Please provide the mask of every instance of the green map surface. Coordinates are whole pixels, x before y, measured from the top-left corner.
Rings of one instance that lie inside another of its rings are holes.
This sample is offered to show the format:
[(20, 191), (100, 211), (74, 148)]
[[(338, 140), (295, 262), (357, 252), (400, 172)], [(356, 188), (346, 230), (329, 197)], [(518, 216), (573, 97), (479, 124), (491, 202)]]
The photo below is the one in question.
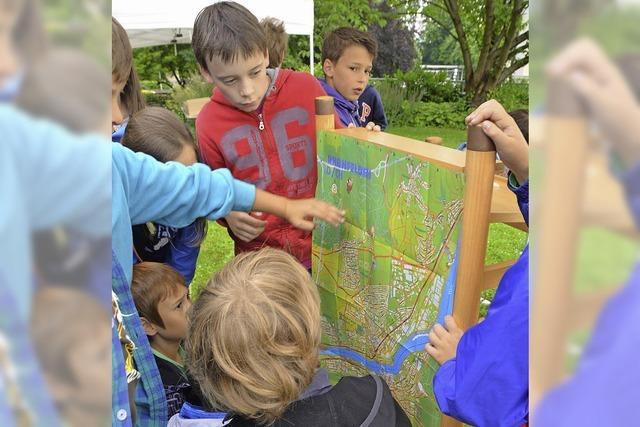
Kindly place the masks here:
[(375, 373), (385, 379), (397, 400), (416, 426), (439, 426), (440, 414), (432, 392), (432, 378), (438, 366), (424, 351), (430, 329), (452, 310), (456, 266), (455, 257), (461, 220), (464, 179), (463, 173), (447, 169), (396, 151), (334, 132), (320, 132), (317, 139), (318, 161), (318, 183), (316, 197), (347, 210), (346, 223), (338, 228), (320, 224), (313, 234), (313, 275), (320, 292), (322, 305), (323, 339), (322, 362), (334, 382), (344, 375), (360, 376)]

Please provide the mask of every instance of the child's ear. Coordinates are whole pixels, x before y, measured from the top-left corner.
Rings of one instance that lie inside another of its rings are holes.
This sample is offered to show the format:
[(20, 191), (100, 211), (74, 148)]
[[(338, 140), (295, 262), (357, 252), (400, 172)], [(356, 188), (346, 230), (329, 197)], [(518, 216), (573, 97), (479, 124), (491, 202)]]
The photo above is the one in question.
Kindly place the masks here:
[(205, 80), (209, 83), (214, 83), (212, 78), (208, 71), (209, 70), (204, 69), (200, 64), (198, 64), (198, 68), (201, 74)]
[(144, 331), (147, 336), (153, 336), (157, 334), (158, 332), (157, 327), (151, 322), (144, 317), (140, 317), (140, 318), (143, 328)]
[(330, 59), (325, 59), (323, 63), (323, 71), (326, 77), (328, 78), (332, 78), (334, 74), (334, 65)]

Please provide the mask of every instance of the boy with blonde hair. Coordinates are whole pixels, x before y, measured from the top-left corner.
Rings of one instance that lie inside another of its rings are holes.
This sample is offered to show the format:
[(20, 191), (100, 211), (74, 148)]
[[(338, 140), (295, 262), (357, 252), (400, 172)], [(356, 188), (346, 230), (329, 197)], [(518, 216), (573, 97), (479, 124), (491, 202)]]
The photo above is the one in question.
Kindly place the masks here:
[(321, 335), (320, 300), (317, 289), (306, 270), (289, 255), (279, 250), (267, 248), (239, 255), (212, 278), (193, 307), (190, 319), (190, 329), (186, 343), (188, 369), (198, 383), (208, 406), (229, 412), (229, 427), (262, 425), (311, 427), (332, 425), (357, 426), (368, 420), (370, 426), (411, 426), (408, 418), (393, 397), (386, 383), (378, 376), (344, 377), (334, 386), (330, 386), (327, 371), (318, 367)]

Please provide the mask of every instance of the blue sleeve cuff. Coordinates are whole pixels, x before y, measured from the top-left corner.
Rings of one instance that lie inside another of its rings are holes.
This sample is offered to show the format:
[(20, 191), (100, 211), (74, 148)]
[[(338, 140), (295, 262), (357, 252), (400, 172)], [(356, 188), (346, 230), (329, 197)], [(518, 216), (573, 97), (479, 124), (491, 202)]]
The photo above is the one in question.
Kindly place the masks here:
[(238, 211), (248, 212), (252, 210), (255, 201), (255, 197), (256, 189), (254, 185), (233, 178), (234, 200), (234, 204), (231, 210)]
[(433, 390), (435, 399), (441, 412), (447, 415), (453, 415), (452, 406), (455, 406), (455, 377), (456, 357), (447, 361), (440, 366), (433, 378)]

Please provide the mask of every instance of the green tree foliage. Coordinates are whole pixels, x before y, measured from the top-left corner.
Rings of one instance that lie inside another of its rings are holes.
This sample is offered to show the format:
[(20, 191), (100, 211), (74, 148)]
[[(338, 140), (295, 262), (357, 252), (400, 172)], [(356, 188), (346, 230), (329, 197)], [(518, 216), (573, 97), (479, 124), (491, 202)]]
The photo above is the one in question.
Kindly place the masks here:
[(283, 61), (282, 67), (292, 69), (299, 71), (309, 71), (309, 43), (310, 41), (308, 36), (304, 35), (289, 35), (288, 45), (288, 49)]
[(342, 26), (350, 26), (365, 31), (372, 25), (384, 26), (387, 20), (384, 12), (372, 6), (369, 0), (314, 0), (314, 51), (316, 61), (320, 61), (322, 45), (325, 35), (333, 30)]
[(448, 33), (458, 44), (465, 70), (465, 92), (469, 95), (472, 104), (477, 105), (487, 99), (488, 92), (496, 88), (517, 70), (529, 62), (529, 34), (527, 24), (522, 17), (528, 8), (529, 0), (466, 0), (462, 2), (455, 0), (429, 0), (422, 11), (429, 23), (438, 25)]
[(41, 9), (39, 14), (42, 18), (44, 29), (54, 45), (80, 49), (103, 64), (110, 64), (110, 54), (104, 46), (109, 46), (111, 33), (111, 13), (110, 2), (103, 0), (49, 0), (45, 2), (35, 2)]
[(423, 32), (418, 43), (419, 51), (421, 55), (421, 63), (429, 65), (463, 65), (463, 61), (459, 46), (456, 40), (451, 36), (447, 30), (436, 24), (429, 23)]
[(416, 57), (416, 51), (413, 32), (408, 27), (398, 12), (386, 3), (382, 3), (377, 9), (381, 11), (388, 18), (384, 26), (375, 24), (370, 26), (369, 31), (372, 36), (374, 36), (378, 43), (378, 54), (374, 62), (373, 71), (374, 75), (379, 77), (393, 73), (398, 70), (407, 71), (414, 65)]
[(191, 46), (187, 44), (174, 45), (166, 45), (134, 49), (133, 56), (135, 66), (141, 80), (149, 82), (153, 82), (156, 88), (161, 83), (173, 88), (174, 82), (183, 88), (193, 76), (198, 74), (197, 63)]

